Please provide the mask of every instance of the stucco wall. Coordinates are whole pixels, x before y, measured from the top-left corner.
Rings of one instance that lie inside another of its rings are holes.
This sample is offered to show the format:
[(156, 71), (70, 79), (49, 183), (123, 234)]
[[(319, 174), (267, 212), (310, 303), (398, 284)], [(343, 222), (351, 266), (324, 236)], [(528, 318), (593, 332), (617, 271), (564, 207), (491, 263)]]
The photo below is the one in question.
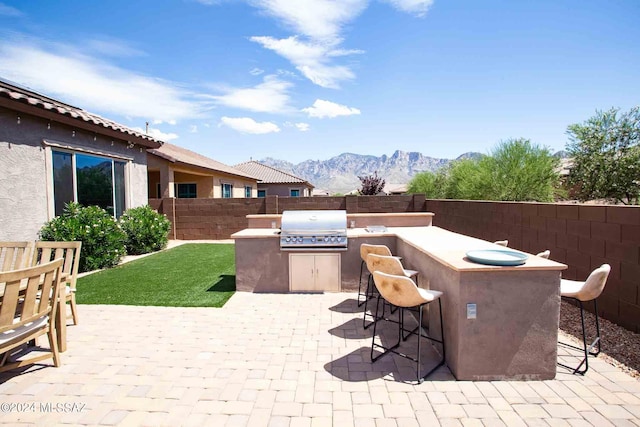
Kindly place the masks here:
[(35, 240), (40, 227), (53, 216), (48, 206), (53, 197), (52, 189), (47, 190), (47, 175), (51, 170), (47, 171), (46, 152), (51, 149), (44, 144), (43, 140), (76, 148), (83, 148), (95, 152), (129, 158), (128, 166), (127, 207), (137, 207), (148, 203), (146, 164), (146, 151), (137, 146), (129, 148), (125, 141), (108, 138), (28, 115), (0, 107), (0, 240)]
[(290, 196), (290, 189), (300, 189), (300, 197), (305, 197), (311, 195), (309, 188), (301, 184), (259, 184), (259, 190), (265, 190), (267, 196)]

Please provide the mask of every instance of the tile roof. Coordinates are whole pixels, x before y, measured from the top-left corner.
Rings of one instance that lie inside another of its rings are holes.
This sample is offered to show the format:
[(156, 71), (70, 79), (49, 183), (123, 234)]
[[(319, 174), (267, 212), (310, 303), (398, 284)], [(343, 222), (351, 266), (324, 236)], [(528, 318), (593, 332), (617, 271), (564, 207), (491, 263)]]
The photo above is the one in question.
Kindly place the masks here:
[(165, 159), (173, 163), (180, 163), (200, 167), (214, 171), (221, 172), (246, 178), (252, 179), (256, 178), (242, 170), (229, 166), (217, 161), (192, 151), (169, 143), (164, 143), (161, 148), (148, 150), (149, 153)]
[(288, 173), (260, 163), (256, 161), (249, 161), (233, 166), (255, 177), (259, 180), (259, 183), (270, 184), (285, 184), (298, 183), (307, 185), (311, 188), (315, 188), (312, 184), (303, 179)]
[(114, 131), (125, 134), (122, 138), (126, 139), (128, 136), (143, 141), (145, 146), (154, 147), (160, 146), (163, 142), (147, 135), (120, 124), (87, 111), (48, 97), (33, 91), (16, 85), (0, 79), (0, 98), (4, 98), (36, 109), (33, 113), (37, 116), (37, 109), (56, 114)]

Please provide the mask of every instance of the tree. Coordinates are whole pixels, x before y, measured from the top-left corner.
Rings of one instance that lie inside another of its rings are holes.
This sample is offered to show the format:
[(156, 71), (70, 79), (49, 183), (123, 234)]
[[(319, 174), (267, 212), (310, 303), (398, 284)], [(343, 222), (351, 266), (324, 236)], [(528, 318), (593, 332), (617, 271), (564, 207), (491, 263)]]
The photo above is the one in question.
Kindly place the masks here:
[(596, 111), (596, 115), (581, 124), (570, 125), (567, 131), (570, 141), (567, 146), (567, 150), (573, 159), (573, 163), (569, 177), (569, 184), (573, 186), (579, 199), (584, 200), (603, 198), (617, 201), (624, 204), (638, 204), (640, 200), (640, 107), (635, 107), (621, 115), (616, 107), (606, 111)]
[(361, 183), (361, 187), (358, 192), (361, 195), (376, 195), (382, 192), (384, 188), (385, 184), (385, 180), (378, 176), (376, 171), (374, 175), (362, 176), (357, 176)]
[(410, 183), (409, 188), (410, 192), (423, 192), (429, 197), (453, 199), (521, 201), (552, 201), (557, 190), (559, 179), (557, 168), (559, 161), (546, 149), (533, 145), (529, 140), (521, 139), (508, 140), (498, 145), (491, 154), (478, 159), (466, 159), (453, 162), (446, 168), (431, 176), (419, 174)]

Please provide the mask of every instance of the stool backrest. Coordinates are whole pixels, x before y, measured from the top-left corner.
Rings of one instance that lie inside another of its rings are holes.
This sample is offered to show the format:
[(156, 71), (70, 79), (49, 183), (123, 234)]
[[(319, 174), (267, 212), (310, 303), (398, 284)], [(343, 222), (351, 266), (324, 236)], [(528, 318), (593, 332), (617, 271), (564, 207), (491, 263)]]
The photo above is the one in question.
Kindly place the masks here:
[(379, 255), (388, 256), (392, 255), (390, 250), (387, 246), (383, 245), (376, 245), (363, 243), (360, 247), (360, 251), (361, 259), (366, 262), (368, 254), (373, 253)]
[(589, 275), (582, 288), (577, 294), (576, 298), (581, 301), (589, 301), (598, 298), (604, 289), (611, 268), (609, 264), (603, 264), (602, 266), (596, 269)]
[(392, 275), (378, 271), (374, 271), (373, 274), (375, 284), (380, 294), (385, 300), (394, 305), (400, 307), (414, 307), (427, 302), (420, 294), (416, 285), (411, 279), (403, 275)]
[(367, 268), (370, 272), (379, 271), (389, 274), (394, 275), (405, 275), (404, 269), (401, 262), (397, 257), (389, 256), (384, 256), (371, 253), (367, 257), (366, 262)]
[(548, 259), (550, 255), (550, 250), (545, 250), (545, 251), (537, 253), (536, 256), (543, 258)]

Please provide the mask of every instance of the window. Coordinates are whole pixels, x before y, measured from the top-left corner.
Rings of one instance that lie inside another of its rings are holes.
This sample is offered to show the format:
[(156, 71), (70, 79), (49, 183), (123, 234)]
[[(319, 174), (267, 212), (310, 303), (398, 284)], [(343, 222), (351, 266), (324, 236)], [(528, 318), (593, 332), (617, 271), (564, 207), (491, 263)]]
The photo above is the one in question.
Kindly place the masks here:
[(257, 193), (258, 198), (259, 197), (263, 197), (262, 198), (266, 197), (266, 190), (261, 190), (259, 189)]
[(298, 189), (290, 189), (290, 196), (293, 197), (300, 197), (300, 190)]
[(232, 198), (233, 190), (233, 186), (232, 184), (224, 183), (222, 185), (222, 198)]
[(245, 186), (245, 197), (247, 198), (251, 198), (252, 196), (252, 187), (250, 186)]
[(125, 178), (125, 162), (99, 156), (52, 150), (53, 168), (54, 206), (56, 216), (62, 214), (65, 204), (74, 201), (85, 206), (99, 206), (117, 218), (121, 216), (126, 207)]
[(197, 185), (194, 183), (175, 183), (174, 188), (175, 198), (197, 198)]
[(157, 183), (156, 186), (156, 194), (157, 198), (162, 198), (161, 187), (160, 183)]

